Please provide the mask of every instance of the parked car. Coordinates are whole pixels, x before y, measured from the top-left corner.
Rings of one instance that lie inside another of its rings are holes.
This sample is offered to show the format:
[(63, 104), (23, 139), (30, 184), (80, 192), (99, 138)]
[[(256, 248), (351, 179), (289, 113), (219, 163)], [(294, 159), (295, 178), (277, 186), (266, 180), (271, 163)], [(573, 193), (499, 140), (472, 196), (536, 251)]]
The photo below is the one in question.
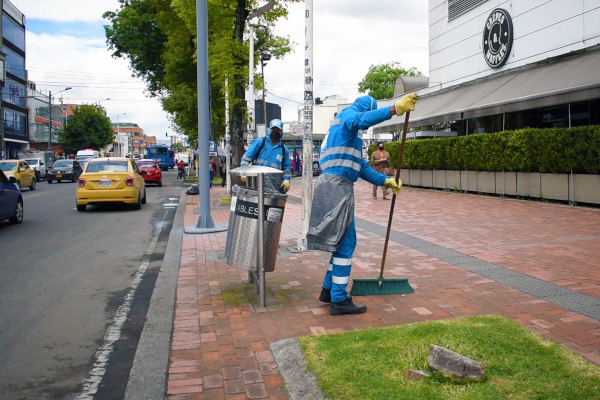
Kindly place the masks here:
[(70, 159), (56, 160), (50, 169), (47, 174), (47, 182), (50, 184), (55, 180), (60, 183), (63, 180), (70, 180), (73, 182), (77, 181), (79, 177), (83, 171), (79, 162), (79, 161)]
[(0, 221), (7, 219), (14, 224), (22, 223), (24, 214), (23, 210), (23, 201), (21, 193), (17, 184), (17, 179), (13, 176), (9, 177), (0, 169)]
[(84, 173), (79, 177), (76, 198), (76, 206), (78, 211), (85, 211), (87, 205), (96, 204), (116, 203), (133, 204), (136, 209), (141, 209), (141, 205), (146, 203), (146, 192), (145, 183), (143, 176), (148, 173), (145, 171), (140, 171), (134, 160), (129, 158), (122, 158), (108, 157), (89, 160)]
[(156, 183), (159, 187), (162, 186), (162, 173), (160, 168), (158, 164), (155, 160), (149, 159), (142, 159), (135, 161), (140, 171), (145, 171), (148, 173), (142, 176), (145, 181), (147, 185), (149, 183)]
[(40, 158), (37, 157), (33, 158), (24, 158), (23, 160), (27, 162), (29, 165), (34, 171), (36, 179), (38, 182), (41, 180), (46, 178), (47, 170), (46, 165), (43, 158)]
[(30, 190), (35, 190), (36, 185), (35, 173), (25, 160), (12, 160), (0, 160), (0, 169), (5, 173), (8, 178), (14, 176), (17, 182), (16, 183), (20, 190), (23, 186), (29, 187)]

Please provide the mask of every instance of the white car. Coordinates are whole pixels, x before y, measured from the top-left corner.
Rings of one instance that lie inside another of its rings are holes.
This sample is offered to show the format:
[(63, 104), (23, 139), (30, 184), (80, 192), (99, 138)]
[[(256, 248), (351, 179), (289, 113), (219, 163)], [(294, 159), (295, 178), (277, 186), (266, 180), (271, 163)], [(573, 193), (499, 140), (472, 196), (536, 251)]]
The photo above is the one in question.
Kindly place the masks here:
[(35, 172), (36, 181), (39, 181), (46, 178), (47, 172), (47, 168), (43, 158), (25, 158), (24, 161), (26, 161), (29, 165)]

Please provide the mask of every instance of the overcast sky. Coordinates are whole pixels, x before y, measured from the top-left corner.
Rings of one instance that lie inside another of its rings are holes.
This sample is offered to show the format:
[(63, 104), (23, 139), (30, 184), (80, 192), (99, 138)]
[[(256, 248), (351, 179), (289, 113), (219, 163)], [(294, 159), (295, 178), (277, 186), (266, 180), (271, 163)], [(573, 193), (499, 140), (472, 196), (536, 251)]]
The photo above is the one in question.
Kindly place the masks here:
[[(159, 102), (146, 96), (143, 81), (132, 77), (126, 60), (112, 58), (106, 44), (103, 27), (108, 22), (101, 17), (105, 11), (118, 9), (118, 0), (10, 0), (26, 15), (26, 62), (30, 80), (36, 83), (39, 91), (56, 93), (67, 87), (73, 88), (56, 96), (55, 104), (62, 95), (64, 103), (91, 103), (100, 102), (113, 122), (131, 122), (137, 123), (147, 134), (161, 139), (174, 133), (167, 116), (162, 110)], [(314, 96), (323, 98), (334, 95), (346, 97), (351, 103), (358, 95), (358, 83), (368, 71), (370, 65), (398, 61), (405, 68), (415, 67), (428, 76), (428, 30), (427, 1), (387, 0), (332, 0), (322, 1), (314, 0), (314, 50), (313, 60)], [(283, 60), (272, 60), (266, 65), (267, 101), (281, 105), (283, 121), (297, 120), (297, 107), (303, 104), (304, 15), (305, 3), (290, 5), (290, 19), (278, 22), (275, 30), (278, 35), (289, 35), (296, 45), (295, 52)]]

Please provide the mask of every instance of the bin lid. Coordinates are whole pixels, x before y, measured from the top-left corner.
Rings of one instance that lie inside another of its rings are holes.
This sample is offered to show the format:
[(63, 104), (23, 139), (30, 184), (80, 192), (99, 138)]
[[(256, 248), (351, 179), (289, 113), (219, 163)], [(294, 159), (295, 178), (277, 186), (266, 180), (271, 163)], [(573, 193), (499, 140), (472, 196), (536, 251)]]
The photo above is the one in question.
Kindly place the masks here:
[(261, 174), (267, 176), (272, 176), (283, 175), (283, 171), (271, 167), (252, 165), (247, 166), (235, 168), (230, 171), (233, 176), (242, 176), (255, 177)]

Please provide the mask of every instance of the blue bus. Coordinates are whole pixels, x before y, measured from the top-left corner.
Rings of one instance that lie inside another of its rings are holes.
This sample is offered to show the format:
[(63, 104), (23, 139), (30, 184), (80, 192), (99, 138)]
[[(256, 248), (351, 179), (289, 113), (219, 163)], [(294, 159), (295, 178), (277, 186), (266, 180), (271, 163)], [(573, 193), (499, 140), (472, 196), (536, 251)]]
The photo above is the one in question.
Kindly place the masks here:
[(173, 169), (174, 168), (176, 163), (175, 162), (175, 151), (174, 149), (170, 149), (168, 150), (169, 156), (169, 168)]
[(170, 162), (169, 154), (169, 150), (167, 146), (161, 145), (152, 145), (147, 148), (147, 158), (155, 160), (158, 164), (161, 170), (168, 171)]

